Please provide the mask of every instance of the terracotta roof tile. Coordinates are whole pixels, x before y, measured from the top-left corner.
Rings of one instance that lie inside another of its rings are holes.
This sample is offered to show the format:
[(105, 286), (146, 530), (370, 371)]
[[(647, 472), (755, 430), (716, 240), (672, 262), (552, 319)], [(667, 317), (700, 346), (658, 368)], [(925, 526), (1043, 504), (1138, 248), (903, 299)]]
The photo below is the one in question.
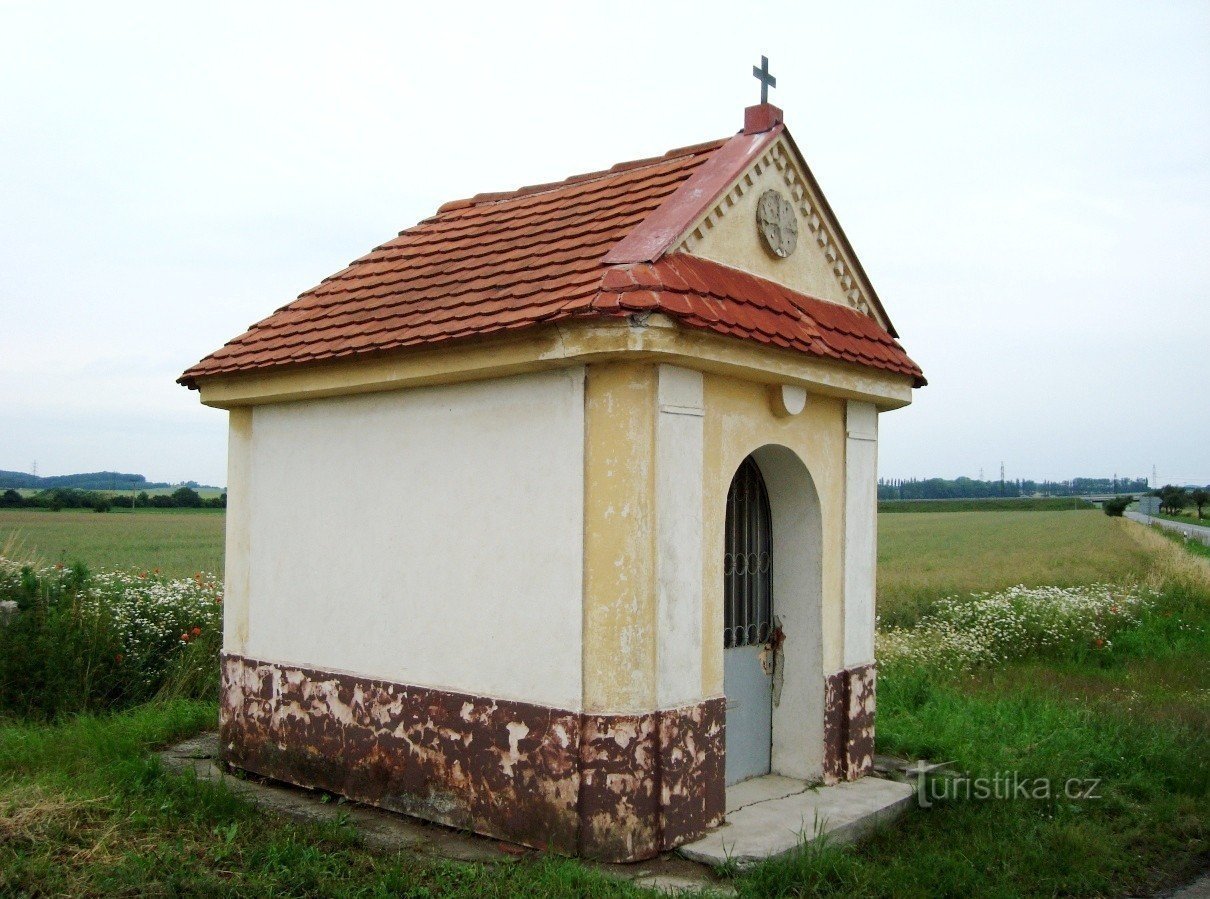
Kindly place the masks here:
[(683, 218), (711, 201), (781, 129), (770, 132), (693, 145), (565, 180), (448, 202), (432, 217), (388, 240), (200, 361), (181, 376), (180, 383), (196, 388), (198, 378), (379, 353), (524, 328), (567, 318), (661, 311), (685, 326), (905, 374), (924, 384), (920, 371), (878, 322), (847, 308), (799, 294), (754, 276), (686, 255), (662, 256)]
[[(601, 312), (614, 307), (656, 309), (688, 326), (799, 351), (810, 355), (832, 358), (907, 375), (917, 387), (926, 383), (919, 367), (908, 357), (899, 343), (874, 320), (853, 309), (796, 292), (777, 283), (688, 254), (672, 254), (655, 263), (624, 267), (640, 286), (615, 288), (615, 292), (598, 294), (598, 302), (604, 302)], [(621, 283), (621, 276), (612, 272), (608, 276), (612, 283)]]

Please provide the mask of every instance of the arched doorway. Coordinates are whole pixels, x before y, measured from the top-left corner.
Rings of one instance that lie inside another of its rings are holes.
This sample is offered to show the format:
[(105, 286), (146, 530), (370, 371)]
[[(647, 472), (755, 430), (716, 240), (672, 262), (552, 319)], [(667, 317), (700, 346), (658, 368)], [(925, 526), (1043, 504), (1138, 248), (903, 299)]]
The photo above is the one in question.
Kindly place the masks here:
[[(768, 773), (809, 781), (822, 778), (824, 758), (823, 571), (822, 508), (814, 479), (801, 457), (787, 446), (769, 443), (752, 450), (738, 465), (729, 484), (723, 538), (716, 546), (723, 550), (722, 614), (713, 620), (723, 624), (723, 633), (710, 638), (722, 642), (726, 724), (724, 778), (727, 785)], [(744, 605), (745, 589), (755, 604)]]
[(726, 738), (725, 781), (727, 785), (770, 772), (773, 717), (773, 669), (775, 650), (772, 517), (765, 480), (751, 455), (743, 461), (732, 480), (727, 497), (724, 562), (724, 691), (726, 698)]

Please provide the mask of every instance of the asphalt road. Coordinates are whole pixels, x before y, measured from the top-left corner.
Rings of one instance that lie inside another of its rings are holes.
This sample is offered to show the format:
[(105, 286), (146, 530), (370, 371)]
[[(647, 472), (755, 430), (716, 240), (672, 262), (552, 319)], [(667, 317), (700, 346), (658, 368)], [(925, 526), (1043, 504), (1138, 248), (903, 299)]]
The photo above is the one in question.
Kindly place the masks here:
[(1155, 524), (1169, 530), (1176, 531), (1210, 546), (1210, 527), (1186, 524), (1155, 517), (1129, 510), (1123, 514), (1132, 520), (1145, 524)]

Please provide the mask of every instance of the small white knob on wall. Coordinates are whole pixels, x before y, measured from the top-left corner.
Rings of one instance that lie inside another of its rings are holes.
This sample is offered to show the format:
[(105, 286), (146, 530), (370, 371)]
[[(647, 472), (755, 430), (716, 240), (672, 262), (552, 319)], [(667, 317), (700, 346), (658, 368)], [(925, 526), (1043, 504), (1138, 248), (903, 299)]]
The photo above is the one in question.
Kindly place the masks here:
[(779, 417), (786, 417), (799, 414), (806, 407), (807, 395), (805, 388), (791, 385), (775, 385), (770, 388), (770, 398), (774, 414)]

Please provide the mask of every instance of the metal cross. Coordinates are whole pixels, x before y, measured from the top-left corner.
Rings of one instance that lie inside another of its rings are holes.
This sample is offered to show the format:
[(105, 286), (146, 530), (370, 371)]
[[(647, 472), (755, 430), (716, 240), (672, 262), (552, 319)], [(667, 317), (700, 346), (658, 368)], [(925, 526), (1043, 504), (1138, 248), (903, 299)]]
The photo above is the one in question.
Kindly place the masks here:
[(752, 70), (753, 76), (760, 80), (761, 84), (761, 103), (765, 105), (768, 101), (768, 87), (776, 87), (776, 78), (769, 73), (767, 57), (762, 55), (760, 69), (754, 66)]

